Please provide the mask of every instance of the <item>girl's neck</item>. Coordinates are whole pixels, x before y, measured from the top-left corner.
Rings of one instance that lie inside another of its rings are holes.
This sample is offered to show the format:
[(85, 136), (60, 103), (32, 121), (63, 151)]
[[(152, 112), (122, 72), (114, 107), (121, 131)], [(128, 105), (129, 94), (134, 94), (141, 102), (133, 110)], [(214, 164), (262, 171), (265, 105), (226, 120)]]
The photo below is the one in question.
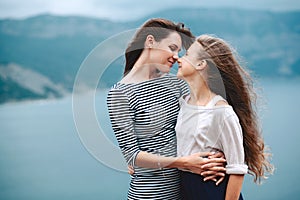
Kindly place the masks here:
[(201, 106), (205, 106), (215, 95), (209, 88), (207, 82), (201, 77), (195, 77), (195, 78), (188, 80), (186, 80), (189, 85), (190, 89), (190, 98), (188, 102), (189, 104)]

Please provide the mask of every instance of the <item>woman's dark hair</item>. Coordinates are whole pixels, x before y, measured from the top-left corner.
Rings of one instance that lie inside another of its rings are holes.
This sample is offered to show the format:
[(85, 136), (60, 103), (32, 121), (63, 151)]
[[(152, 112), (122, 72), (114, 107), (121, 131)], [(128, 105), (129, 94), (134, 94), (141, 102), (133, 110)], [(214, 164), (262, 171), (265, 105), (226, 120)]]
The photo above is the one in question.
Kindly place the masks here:
[(148, 35), (152, 35), (155, 39), (158, 42), (168, 37), (172, 32), (176, 32), (180, 35), (182, 40), (183, 46), (186, 49), (191, 45), (195, 38), (192, 34), (189, 29), (185, 28), (183, 23), (176, 24), (169, 20), (165, 19), (158, 18), (154, 18), (147, 21), (143, 25), (136, 33), (134, 37), (127, 47), (125, 54), (126, 63), (123, 75), (124, 76), (130, 71), (140, 56), (144, 48), (144, 44), (146, 39)]

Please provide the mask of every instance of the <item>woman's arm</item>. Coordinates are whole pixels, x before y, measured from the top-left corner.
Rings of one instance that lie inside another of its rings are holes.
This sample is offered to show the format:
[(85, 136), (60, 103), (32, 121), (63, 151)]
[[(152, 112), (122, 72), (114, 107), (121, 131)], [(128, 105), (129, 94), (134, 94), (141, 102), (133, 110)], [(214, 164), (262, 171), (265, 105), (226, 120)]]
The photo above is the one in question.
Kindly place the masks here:
[[(185, 168), (185, 169), (194, 173), (199, 174), (205, 177), (203, 181), (211, 180), (215, 181), (217, 185), (223, 181), (225, 176), (225, 170), (226, 172), (225, 165), (224, 154), (220, 153), (211, 156), (211, 152), (194, 154), (188, 157), (177, 158), (173, 157), (166, 157), (160, 156), (145, 152), (140, 152), (136, 159), (136, 165), (140, 167), (153, 168), (177, 168), (181, 169)], [(128, 174), (134, 174), (134, 170), (133, 166), (128, 165)], [(207, 155), (210, 159), (201, 158)]]
[(218, 158), (210, 159), (204, 158), (201, 156), (210, 156), (212, 153), (199, 153), (184, 157), (176, 158), (178, 157), (167, 157), (153, 154), (140, 150), (137, 140), (134, 128), (134, 122), (132, 117), (133, 115), (131, 111), (127, 96), (121, 90), (117, 89), (113, 89), (109, 92), (107, 101), (108, 109), (111, 123), (120, 148), (123, 154), (128, 165), (149, 168), (179, 168), (186, 169), (195, 173), (201, 174), (203, 172), (202, 165), (210, 163), (224, 163), (226, 159), (222, 158)]
[(238, 200), (240, 195), (244, 178), (244, 174), (231, 174), (229, 177), (228, 184), (226, 190), (226, 195), (225, 200)]
[[(137, 156), (135, 162), (136, 165), (140, 167), (151, 168), (177, 168), (186, 170), (190, 171), (194, 173), (200, 174), (206, 169), (201, 166), (210, 164), (210, 168), (205, 170), (209, 170), (216, 172), (213, 174), (223, 171), (224, 173), (225, 169), (225, 168), (220, 166), (223, 166), (225, 162), (225, 159), (221, 157), (217, 158), (202, 158), (207, 156), (211, 156), (213, 153), (209, 152), (201, 153), (196, 153), (189, 156), (181, 157), (169, 157), (161, 156), (149, 153), (142, 151), (140, 151)], [(223, 173), (221, 173), (221, 177)]]
[(107, 105), (109, 113), (110, 122), (115, 135), (118, 142), (119, 148), (120, 148), (125, 159), (128, 166), (129, 165), (134, 166), (136, 157), (140, 150), (134, 128), (133, 114), (130, 108), (129, 101), (127, 96), (121, 89), (114, 88), (109, 91), (107, 98)]

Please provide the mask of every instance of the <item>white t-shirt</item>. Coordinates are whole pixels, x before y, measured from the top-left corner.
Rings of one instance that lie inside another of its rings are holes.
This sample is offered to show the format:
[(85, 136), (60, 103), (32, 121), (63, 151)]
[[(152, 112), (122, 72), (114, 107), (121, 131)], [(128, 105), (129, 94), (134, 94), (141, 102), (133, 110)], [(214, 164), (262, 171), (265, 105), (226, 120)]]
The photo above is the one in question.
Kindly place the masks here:
[(221, 96), (217, 95), (205, 106), (190, 105), (187, 102), (190, 97), (189, 95), (185, 97), (181, 97), (180, 102), (181, 108), (179, 113), (175, 130), (176, 130), (177, 140), (177, 152), (178, 156), (186, 156), (194, 153), (210, 151), (220, 151), (224, 152), (227, 163), (226, 168), (226, 174), (246, 174), (249, 169), (245, 163), (243, 143), (243, 136), (241, 127), (237, 116), (233, 109), (230, 105), (224, 105), (214, 106), (219, 100), (224, 100)]

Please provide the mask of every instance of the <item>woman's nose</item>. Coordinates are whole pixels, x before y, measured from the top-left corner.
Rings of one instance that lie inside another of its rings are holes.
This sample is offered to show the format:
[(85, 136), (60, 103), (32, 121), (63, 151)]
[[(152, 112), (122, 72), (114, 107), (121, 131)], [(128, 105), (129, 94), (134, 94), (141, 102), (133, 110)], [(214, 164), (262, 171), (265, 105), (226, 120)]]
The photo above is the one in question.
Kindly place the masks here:
[(179, 58), (178, 53), (174, 53), (173, 58), (176, 62)]

